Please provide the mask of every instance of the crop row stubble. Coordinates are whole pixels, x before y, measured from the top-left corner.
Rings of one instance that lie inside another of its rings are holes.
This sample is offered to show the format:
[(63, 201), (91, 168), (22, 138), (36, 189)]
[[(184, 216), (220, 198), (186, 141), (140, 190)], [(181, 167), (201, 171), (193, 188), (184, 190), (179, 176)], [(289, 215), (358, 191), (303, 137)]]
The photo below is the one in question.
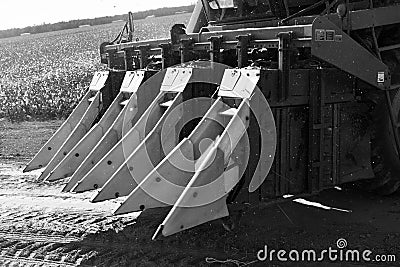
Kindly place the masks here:
[[(101, 42), (112, 40), (123, 26), (122, 22), (104, 25), (32, 35), (4, 39), (0, 39), (0, 118), (6, 118), (12, 121), (59, 119), (67, 117), (71, 112), (85, 92), (94, 72), (106, 68), (100, 64), (98, 49)], [(141, 40), (167, 37), (171, 26), (176, 23), (187, 23), (191, 14), (181, 14), (172, 16), (146, 19), (135, 21), (135, 30), (134, 37)]]

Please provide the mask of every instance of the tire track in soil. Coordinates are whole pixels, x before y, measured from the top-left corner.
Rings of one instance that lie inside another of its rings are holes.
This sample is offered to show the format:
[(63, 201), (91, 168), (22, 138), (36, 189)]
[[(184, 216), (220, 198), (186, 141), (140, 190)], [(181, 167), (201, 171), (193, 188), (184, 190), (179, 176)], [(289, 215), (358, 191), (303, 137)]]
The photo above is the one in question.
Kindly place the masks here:
[[(115, 218), (104, 217), (100, 218), (93, 218), (102, 215), (94, 214), (83, 219), (75, 213), (62, 215), (60, 221), (53, 220), (57, 213), (49, 213), (46, 215), (34, 216), (20, 223), (19, 220), (15, 220), (16, 223), (12, 223), (12, 220), (0, 221), (0, 260), (1, 264), (6, 266), (18, 263), (23, 265), (32, 264), (35, 266), (40, 263), (46, 266), (73, 266), (80, 265), (82, 261), (87, 260), (100, 253), (98, 247), (105, 247), (104, 243), (84, 241), (84, 237), (89, 234), (101, 234), (102, 231), (113, 230), (117, 227), (112, 223), (116, 222)], [(22, 213), (13, 213), (13, 219), (18, 219), (19, 215), (26, 215), (23, 211)], [(123, 225), (127, 220), (119, 217), (118, 221)]]
[(0, 266), (85, 266), (84, 261), (93, 260), (92, 258), (100, 256), (103, 260), (95, 262), (97, 264), (105, 261), (104, 254), (118, 255), (117, 251), (124, 247), (120, 244), (108, 245), (106, 240), (97, 241), (93, 242), (85, 238), (89, 235), (94, 236), (100, 235), (106, 231), (118, 231), (128, 225), (134, 223), (137, 216), (123, 217), (111, 217), (111, 211), (117, 206), (118, 202), (114, 201), (98, 204), (89, 203), (89, 200), (93, 192), (86, 194), (72, 194), (60, 193), (63, 186), (61, 182), (50, 184), (37, 183), (34, 178), (38, 176), (38, 172), (23, 174), (18, 166), (23, 164), (13, 163), (15, 164), (0, 164), (0, 223)]
[[(69, 267), (80, 266), (77, 264), (71, 264), (67, 263), (48, 260), (43, 260), (24, 258), (16, 256), (10, 257), (12, 256), (0, 256), (0, 263), (4, 264), (4, 266), (15, 266), (15, 264), (22, 265), (22, 266), (31, 265), (35, 266), (39, 265), (43, 266), (43, 263), (45, 266), (54, 267)], [(84, 265), (79, 265), (82, 266)]]

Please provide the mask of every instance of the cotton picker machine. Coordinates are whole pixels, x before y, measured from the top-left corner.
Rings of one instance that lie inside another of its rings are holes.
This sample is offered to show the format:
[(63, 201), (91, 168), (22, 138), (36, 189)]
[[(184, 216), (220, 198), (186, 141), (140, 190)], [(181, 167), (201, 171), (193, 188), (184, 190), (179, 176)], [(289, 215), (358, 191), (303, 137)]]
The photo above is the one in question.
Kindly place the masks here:
[(108, 71), (96, 72), (86, 94), (71, 115), (26, 167), (25, 172), (44, 167), (40, 180), (53, 181), (70, 177), (63, 191), (76, 192), (95, 190), (93, 203), (118, 198), (122, 204), (113, 214), (122, 214), (160, 207), (172, 207), (153, 238), (161, 234), (165, 236), (229, 215), (228, 208), (245, 203), (258, 204), (292, 195), (310, 194), (345, 183), (354, 183), (382, 194), (391, 194), (400, 187), (400, 9), (400, 1), (350, 0), (198, 0), (188, 25), (173, 25), (169, 39), (134, 41), (132, 16), (115, 40), (100, 46), (101, 62), (107, 65)]

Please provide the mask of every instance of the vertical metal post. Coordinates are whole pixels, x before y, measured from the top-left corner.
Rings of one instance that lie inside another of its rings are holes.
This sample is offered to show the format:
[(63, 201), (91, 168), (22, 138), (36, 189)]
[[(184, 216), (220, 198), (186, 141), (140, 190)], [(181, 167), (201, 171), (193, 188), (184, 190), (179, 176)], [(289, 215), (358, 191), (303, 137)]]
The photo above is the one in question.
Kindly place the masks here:
[[(274, 180), (275, 182), (273, 186), (274, 188), (274, 192), (273, 192), (275, 196), (279, 196), (280, 194), (280, 185), (281, 177), (279, 176), (283, 175), (280, 173), (282, 169), (281, 164), (282, 166), (282, 157), (283, 159), (282, 146), (277, 144), (275, 154), (276, 154), (274, 168), (275, 178)], [(275, 110), (274, 115), (276, 126), (276, 135), (278, 139), (279, 137), (279, 143), (282, 143), (281, 136), (282, 138), (282, 131), (283, 127), (282, 118), (282, 108), (279, 108)]]
[(192, 44), (193, 40), (191, 39), (183, 39), (181, 40), (180, 41), (180, 49), (181, 63), (183, 63), (191, 60), (190, 55), (190, 45)]
[(162, 58), (162, 69), (164, 69), (170, 67), (172, 64), (173, 66), (172, 59), (171, 48), (171, 44), (169, 43), (163, 43), (165, 44), (160, 44), (161, 49), (162, 53), (161, 52)]
[(279, 77), (279, 83), (278, 100), (283, 101), (287, 99), (289, 94), (288, 90), (289, 86), (290, 59), (290, 46), (292, 38), (293, 32), (282, 32), (278, 34), (279, 41), (278, 48), (278, 55), (279, 63), (278, 61)]
[(279, 138), (280, 153), (279, 157), (280, 162), (279, 175), (280, 173), (279, 180), (279, 195), (283, 195), (288, 193), (288, 188), (290, 181), (289, 169), (290, 167), (290, 151), (289, 147), (290, 137), (290, 117), (289, 108), (285, 107), (280, 109), (281, 114), (280, 118), (281, 118), (280, 128), (281, 127)]
[(221, 62), (221, 55), (220, 50), (221, 48), (222, 36), (213, 36), (209, 38), (210, 44), (210, 51), (209, 49), (210, 56), (210, 60), (213, 62)]
[(339, 184), (338, 175), (340, 172), (339, 168), (340, 164), (338, 154), (338, 145), (336, 145), (340, 143), (339, 126), (340, 128), (340, 115), (339, 117), (340, 112), (340, 108), (341, 104), (337, 103), (333, 104), (332, 115), (333, 117), (332, 134), (332, 182), (334, 184)]
[(236, 37), (238, 40), (237, 47), (238, 67), (238, 68), (242, 68), (248, 65), (248, 47), (250, 39), (250, 36), (248, 35), (240, 35)]
[(133, 39), (134, 26), (133, 19), (133, 14), (132, 12), (128, 12), (128, 40), (130, 43)]
[(134, 68), (134, 62), (133, 58), (134, 54), (134, 49), (132, 48), (127, 48), (129, 49), (125, 49), (124, 62), (125, 60), (125, 70), (130, 71), (132, 71)]
[(140, 50), (139, 56), (140, 68), (143, 69), (148, 65), (149, 61), (148, 57), (149, 45), (141, 45), (143, 46), (138, 46), (139, 52)]

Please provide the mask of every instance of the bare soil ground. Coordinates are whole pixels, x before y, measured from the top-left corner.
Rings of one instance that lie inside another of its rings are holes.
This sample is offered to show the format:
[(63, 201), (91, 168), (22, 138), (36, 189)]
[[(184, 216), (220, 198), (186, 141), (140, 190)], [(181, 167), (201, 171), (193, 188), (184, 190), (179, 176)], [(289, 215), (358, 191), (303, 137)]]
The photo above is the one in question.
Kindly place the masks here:
[[(64, 181), (52, 184), (39, 184), (35, 179), (40, 172), (23, 174), (21, 169), (60, 125), (61, 121), (37, 122), (26, 122), (18, 124), (12, 124), (2, 120), (0, 124), (0, 266), (201, 266), (256, 266), (376, 266), (399, 266), (400, 258), (400, 193), (387, 197), (382, 197), (358, 190), (351, 186), (325, 191), (306, 200), (328, 206), (352, 211), (346, 212), (333, 209), (327, 210), (294, 202), (287, 202), (260, 209), (250, 207), (240, 213), (233, 213), (237, 226), (229, 232), (224, 229), (220, 221), (211, 222), (173, 236), (151, 241), (151, 237), (168, 210), (163, 209), (144, 212), (137, 220), (135, 216), (117, 217), (110, 216), (112, 211), (118, 204), (118, 200), (96, 204), (88, 203), (92, 194), (66, 194), (60, 192)], [(322, 263), (316, 264), (302, 262), (290, 263), (257, 261), (257, 252), (266, 245), (271, 249), (299, 250), (308, 249), (323, 250), (329, 247), (336, 248), (336, 241), (340, 238), (347, 239), (347, 249), (371, 250), (375, 254), (395, 254), (398, 261), (381, 263), (331, 262), (326, 260)]]

